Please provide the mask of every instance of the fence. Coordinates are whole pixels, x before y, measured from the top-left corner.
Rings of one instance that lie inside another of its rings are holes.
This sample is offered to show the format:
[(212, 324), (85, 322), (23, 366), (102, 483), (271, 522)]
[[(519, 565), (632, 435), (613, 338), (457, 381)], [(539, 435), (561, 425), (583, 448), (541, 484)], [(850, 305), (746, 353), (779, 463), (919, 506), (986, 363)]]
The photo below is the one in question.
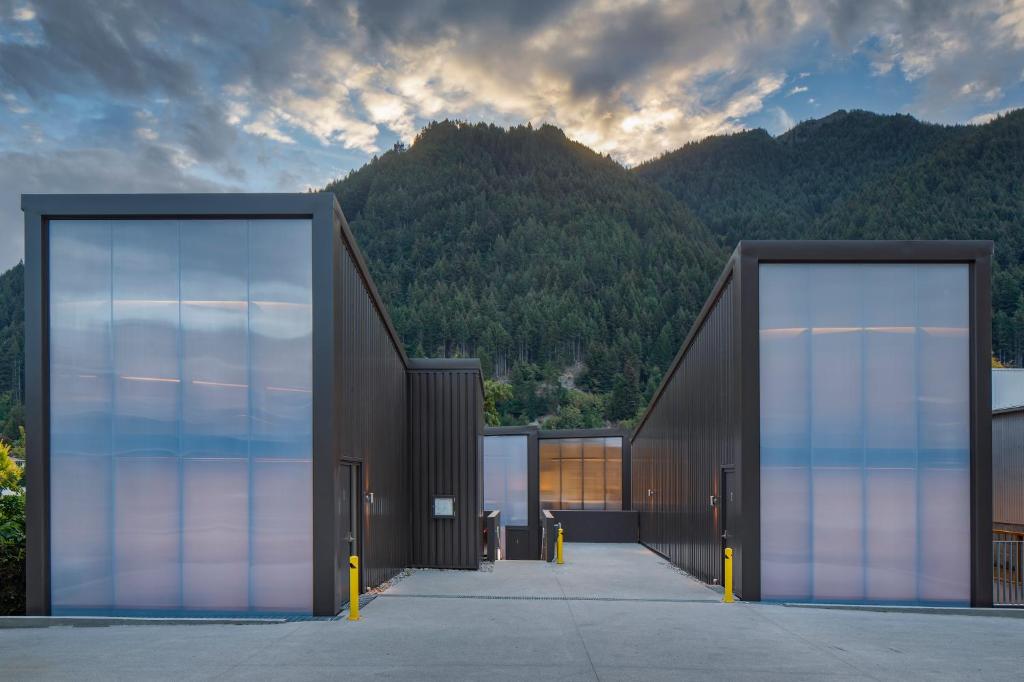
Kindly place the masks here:
[(997, 530), (993, 532), (993, 601), (995, 606), (1024, 606), (1024, 576), (1022, 572), (1024, 553), (1024, 532)]

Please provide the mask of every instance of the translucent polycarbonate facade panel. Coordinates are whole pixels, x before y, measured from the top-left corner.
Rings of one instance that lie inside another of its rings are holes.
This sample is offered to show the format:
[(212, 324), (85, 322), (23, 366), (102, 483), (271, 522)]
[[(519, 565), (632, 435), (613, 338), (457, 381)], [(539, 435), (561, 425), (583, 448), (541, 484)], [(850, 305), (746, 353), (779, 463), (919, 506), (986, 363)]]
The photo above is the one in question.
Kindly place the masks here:
[(528, 526), (528, 436), (511, 435), (509, 436), (486, 436), (484, 440), (484, 509), (491, 511), (500, 511), (499, 519), (502, 526)]
[(583, 508), (583, 463), (582, 459), (583, 443), (580, 439), (567, 439), (560, 442), (561, 488), (561, 500), (560, 509), (567, 510), (578, 510)]
[[(111, 233), (109, 224), (85, 224), (70, 234), (49, 242), (50, 261), (63, 264), (50, 270), (50, 362), (51, 374), (50, 419), (55, 426), (50, 432), (51, 535), (51, 596), (54, 607), (87, 608), (113, 603), (113, 494), (112, 429), (113, 383), (111, 331)], [(60, 233), (59, 223), (53, 222), (50, 231)]]
[(198, 613), (311, 612), (312, 597), (311, 444), (312, 409), (311, 224), (306, 220), (56, 220), (49, 223), (51, 510), (51, 596), (53, 613)]
[(245, 458), (196, 457), (183, 460), (183, 474), (184, 480), (182, 530), (183, 545), (182, 586), (182, 600), (184, 607), (232, 611), (248, 609), (249, 536), (249, 465)]
[(605, 471), (604, 438), (588, 438), (583, 440), (583, 508), (590, 510), (605, 510)]
[(622, 439), (614, 437), (603, 438), (605, 447), (605, 510), (622, 510)]
[(541, 439), (539, 448), (540, 466), (540, 496), (542, 508), (560, 510), (622, 510), (622, 441), (621, 437), (589, 438), (556, 438)]
[(539, 445), (539, 463), (540, 469), (539, 496), (542, 509), (560, 509), (561, 493), (560, 444), (556, 441), (541, 441)]
[(763, 599), (827, 601), (967, 604), (970, 600), (970, 546), (969, 271), (967, 264), (792, 264), (760, 265), (761, 585)]

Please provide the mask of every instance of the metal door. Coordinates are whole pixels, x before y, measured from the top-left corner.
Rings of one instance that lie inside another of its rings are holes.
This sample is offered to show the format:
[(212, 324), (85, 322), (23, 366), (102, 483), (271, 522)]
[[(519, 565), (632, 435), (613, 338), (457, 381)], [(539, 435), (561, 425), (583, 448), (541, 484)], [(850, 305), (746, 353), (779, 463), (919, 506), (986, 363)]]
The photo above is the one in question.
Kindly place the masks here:
[(529, 540), (529, 527), (506, 526), (505, 529), (505, 549), (504, 558), (508, 560), (529, 560), (537, 558), (531, 550)]
[(726, 548), (732, 548), (734, 553), (734, 568), (736, 558), (735, 554), (736, 550), (735, 538), (738, 530), (737, 526), (738, 514), (735, 486), (735, 470), (731, 467), (721, 469), (721, 476), (721, 543), (723, 567), (721, 572), (722, 580), (724, 580), (724, 552)]
[(338, 564), (344, 574), (338, 583), (342, 603), (347, 603), (349, 592), (349, 556), (354, 555), (360, 556), (359, 516), (361, 495), (361, 489), (358, 464), (343, 462), (339, 462), (336, 472), (337, 510), (337, 527), (339, 535), (339, 551)]

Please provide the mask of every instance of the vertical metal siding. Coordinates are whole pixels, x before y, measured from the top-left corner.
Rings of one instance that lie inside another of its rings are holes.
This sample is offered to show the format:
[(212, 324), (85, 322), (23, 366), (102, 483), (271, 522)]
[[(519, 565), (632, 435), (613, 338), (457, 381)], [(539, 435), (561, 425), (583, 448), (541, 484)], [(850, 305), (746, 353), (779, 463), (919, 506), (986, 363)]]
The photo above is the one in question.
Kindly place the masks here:
[[(482, 550), (479, 513), (482, 505), (483, 443), (483, 394), (479, 369), (418, 368), (414, 359), (408, 372), (409, 392), (409, 447), (411, 470), (412, 565), (421, 567), (478, 569)], [(431, 515), (434, 495), (454, 495), (455, 519), (436, 519)]]
[(408, 540), (409, 530), (406, 412), (407, 390), (404, 360), (370, 294), (351, 251), (346, 247), (342, 253), (339, 279), (341, 290), (338, 302), (339, 346), (336, 350), (341, 373), (341, 398), (337, 417), (341, 424), (339, 459), (361, 462), (364, 491), (373, 493), (372, 504), (364, 500), (362, 526), (362, 562), (366, 587), (376, 586), (392, 577), (409, 564)]
[(996, 526), (1016, 526), (1024, 528), (1024, 408), (1012, 411), (998, 412), (992, 415), (993, 501), (993, 521)]
[(736, 464), (738, 445), (736, 437), (740, 415), (735, 360), (738, 337), (734, 280), (730, 277), (719, 290), (717, 298), (669, 377), (659, 398), (632, 440), (632, 508), (640, 512), (640, 541), (666, 557), (674, 564), (708, 583), (721, 579), (721, 547), (718, 508), (710, 507), (710, 496), (720, 494), (721, 465)]

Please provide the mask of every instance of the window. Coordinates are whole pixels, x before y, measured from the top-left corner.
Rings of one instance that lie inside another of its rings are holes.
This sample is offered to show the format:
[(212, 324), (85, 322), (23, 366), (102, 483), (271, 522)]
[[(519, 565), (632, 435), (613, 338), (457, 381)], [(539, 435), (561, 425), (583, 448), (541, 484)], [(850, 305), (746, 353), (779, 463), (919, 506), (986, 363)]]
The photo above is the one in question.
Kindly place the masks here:
[(832, 601), (873, 601), (966, 604), (970, 597), (970, 549), (969, 270), (963, 264), (762, 264), (760, 272), (761, 535), (763, 598)]
[(622, 443), (619, 437), (603, 438), (541, 439), (539, 451), (540, 457), (540, 496), (542, 508), (560, 510), (622, 510)]
[(502, 526), (528, 526), (528, 436), (510, 435), (512, 436), (486, 436), (484, 442), (484, 509), (491, 511), (501, 511), (499, 519)]
[(177, 613), (310, 612), (312, 599), (312, 506), (311, 502), (312, 350), (311, 224), (306, 220), (56, 220), (49, 223), (51, 510), (51, 597), (53, 614), (147, 612)]

